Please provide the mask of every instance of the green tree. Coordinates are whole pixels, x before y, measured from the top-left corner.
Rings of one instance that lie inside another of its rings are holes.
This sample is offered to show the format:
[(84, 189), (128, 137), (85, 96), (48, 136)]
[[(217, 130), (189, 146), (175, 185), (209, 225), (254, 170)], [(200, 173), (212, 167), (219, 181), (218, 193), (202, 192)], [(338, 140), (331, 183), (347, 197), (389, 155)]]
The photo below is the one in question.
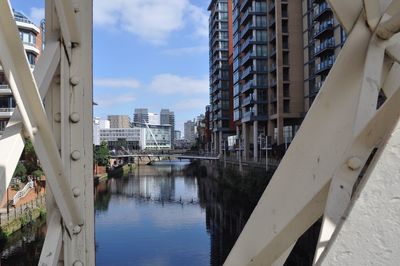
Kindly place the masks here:
[(36, 170), (31, 174), (35, 177), (35, 178), (40, 179), (44, 173), (43, 172), (42, 170), (38, 169)]
[(24, 164), (28, 173), (30, 174), (37, 170), (42, 170), (39, 164), (39, 161), (36, 154), (32, 143), (30, 139), (26, 139), (25, 141), (25, 145), (23, 154)]
[(100, 145), (95, 147), (93, 155), (94, 155), (94, 161), (100, 166), (109, 166), (110, 154), (107, 145), (107, 143), (103, 141)]
[(25, 177), (25, 176), (27, 172), (27, 170), (25, 166), (20, 162), (19, 161), (14, 172), (14, 177)]

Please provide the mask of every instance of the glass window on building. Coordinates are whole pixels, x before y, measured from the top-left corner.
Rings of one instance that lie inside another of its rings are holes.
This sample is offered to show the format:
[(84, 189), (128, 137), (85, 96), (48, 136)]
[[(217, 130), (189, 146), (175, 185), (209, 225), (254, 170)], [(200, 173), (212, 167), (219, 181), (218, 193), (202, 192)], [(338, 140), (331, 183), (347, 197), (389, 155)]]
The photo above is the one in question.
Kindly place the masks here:
[(227, 12), (228, 10), (228, 4), (226, 3), (219, 3), (219, 9), (220, 11), (224, 11)]
[(227, 20), (228, 18), (228, 13), (222, 12), (218, 14), (220, 15), (219, 16), (220, 20)]
[(259, 56), (267, 56), (268, 52), (267, 52), (268, 50), (267, 45), (256, 45), (256, 55)]
[(265, 1), (261, 1), (263, 2), (256, 2), (254, 3), (255, 7), (255, 11), (258, 12), (266, 12), (267, 10), (267, 2)]
[(256, 33), (256, 40), (259, 41), (267, 41), (267, 31), (263, 30), (257, 30)]
[(233, 77), (234, 84), (235, 83), (239, 81), (239, 71), (235, 71), (237, 72), (234, 72)]
[(234, 100), (234, 109), (241, 107), (240, 106), (240, 97), (235, 97)]
[(261, 27), (266, 27), (267, 25), (267, 17), (265, 16), (256, 16), (256, 26)]
[(240, 84), (238, 83), (237, 82), (234, 86), (234, 94), (235, 96), (239, 94), (240, 92)]

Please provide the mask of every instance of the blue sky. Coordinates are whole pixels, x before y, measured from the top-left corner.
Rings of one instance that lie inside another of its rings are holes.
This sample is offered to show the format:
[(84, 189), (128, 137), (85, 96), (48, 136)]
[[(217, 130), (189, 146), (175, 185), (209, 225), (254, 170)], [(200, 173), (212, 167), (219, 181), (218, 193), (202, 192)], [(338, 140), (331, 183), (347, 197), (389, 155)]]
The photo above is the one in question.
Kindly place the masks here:
[[(182, 130), (184, 121), (189, 120), (204, 112), (205, 107), (209, 100), (208, 91), (208, 17), (207, 7), (210, 0), (94, 0), (94, 99), (99, 105), (94, 108), (95, 116), (105, 117), (109, 114), (125, 114), (132, 117), (134, 108), (148, 107), (149, 111), (159, 113), (161, 108), (168, 108), (176, 112), (176, 128)], [(11, 0), (13, 7), (18, 10), (22, 11), (33, 20), (37, 22), (44, 16), (43, 0)]]

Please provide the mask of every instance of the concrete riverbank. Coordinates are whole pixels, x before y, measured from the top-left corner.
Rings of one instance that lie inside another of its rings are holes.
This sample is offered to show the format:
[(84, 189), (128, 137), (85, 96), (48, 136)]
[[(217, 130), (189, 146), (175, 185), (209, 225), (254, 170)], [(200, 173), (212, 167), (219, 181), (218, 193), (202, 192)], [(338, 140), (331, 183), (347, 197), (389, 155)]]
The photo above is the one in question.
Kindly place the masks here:
[(18, 231), (23, 227), (29, 224), (34, 221), (40, 217), (44, 217), (46, 215), (45, 198), (43, 194), (30, 201), (15, 207), (10, 207), (9, 212), (3, 210), (0, 213), (0, 241), (4, 240), (17, 231)]

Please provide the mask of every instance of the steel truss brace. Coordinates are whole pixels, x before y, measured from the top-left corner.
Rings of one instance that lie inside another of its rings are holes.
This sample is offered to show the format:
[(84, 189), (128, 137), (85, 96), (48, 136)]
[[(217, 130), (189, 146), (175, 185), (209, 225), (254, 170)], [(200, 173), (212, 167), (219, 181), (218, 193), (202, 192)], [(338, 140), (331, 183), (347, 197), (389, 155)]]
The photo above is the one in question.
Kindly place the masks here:
[[(356, 195), (363, 195), (363, 188), (369, 188), (368, 179), (374, 180), (374, 166), (378, 164), (385, 165), (381, 155), (394, 148), (387, 143), (396, 143), (392, 135), (400, 116), (400, 88), (399, 44), (400, 16), (399, 1), (359, 0), (352, 1), (342, 0), (330, 0), (330, 4), (342, 25), (349, 33), (348, 39), (336, 61), (315, 101), (290, 147), (226, 261), (224, 265), (282, 265), (299, 237), (323, 215), (323, 221), (317, 250), (315, 257), (315, 264), (326, 264), (323, 258), (337, 258), (336, 253), (330, 255), (329, 251), (344, 250), (329, 248), (339, 244), (332, 235), (340, 235), (340, 229), (345, 223), (347, 215), (351, 215), (351, 205), (355, 210), (358, 203), (353, 191), (357, 191)], [(387, 98), (382, 107), (377, 110), (377, 103), (380, 90), (382, 90)], [(364, 186), (355, 187), (356, 181), (363, 175)], [(386, 176), (388, 184), (393, 176)], [(400, 159), (398, 150), (394, 157)], [(328, 259), (326, 265), (336, 260)], [(400, 219), (399, 214), (393, 219)], [(340, 265), (346, 263), (345, 258)], [(368, 159), (372, 162), (366, 165)], [(353, 254), (358, 248), (354, 247)], [(368, 239), (368, 234), (363, 237)]]
[[(92, 1), (46, 0), (46, 48), (39, 61), (33, 74), (30, 70), (8, 0), (0, 0), (0, 59), (18, 107), (10, 121), (0, 142), (0, 196), (4, 195), (24, 146), (24, 136), (30, 137), (44, 170), (49, 187), (47, 191), (48, 232), (39, 265), (57, 265), (60, 261), (67, 265), (94, 265), (94, 236), (92, 160), (92, 133), (91, 129), (92, 117), (92, 5)], [(42, 99), (47, 103), (45, 109)]]

